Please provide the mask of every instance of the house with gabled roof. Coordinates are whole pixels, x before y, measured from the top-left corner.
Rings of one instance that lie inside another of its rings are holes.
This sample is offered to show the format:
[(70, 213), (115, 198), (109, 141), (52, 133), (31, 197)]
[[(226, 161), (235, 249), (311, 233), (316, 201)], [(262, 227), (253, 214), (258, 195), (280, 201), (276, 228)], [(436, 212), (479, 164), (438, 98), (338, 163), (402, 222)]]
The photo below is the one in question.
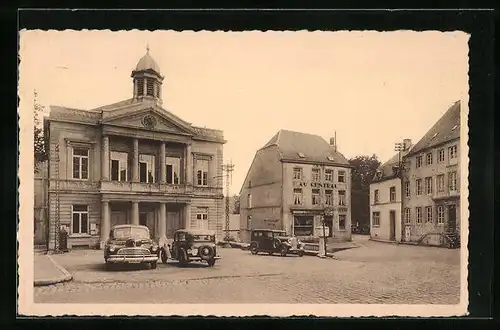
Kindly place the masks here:
[(370, 236), (372, 240), (395, 241), (400, 242), (402, 234), (401, 224), (402, 196), (401, 165), (404, 156), (408, 154), (412, 147), (411, 139), (403, 139), (402, 150), (396, 154), (378, 168), (370, 186)]
[(240, 191), (240, 238), (248, 243), (251, 229), (279, 229), (301, 238), (317, 236), (317, 228), (321, 227), (324, 219), (328, 237), (332, 239), (351, 240), (351, 218), (350, 214), (351, 194), (351, 169), (347, 160), (338, 150), (334, 138), (330, 139), (330, 143), (317, 135), (287, 130), (280, 130), (261, 148), (256, 152)]
[(160, 67), (150, 54), (148, 49), (132, 71), (133, 96), (128, 99), (93, 109), (75, 109), (52, 105), (50, 115), (44, 120), (44, 129), (49, 157), (48, 176), (49, 219), (50, 223), (49, 238), (51, 248), (56, 245), (60, 229), (64, 229), (69, 235), (67, 240), (69, 247), (84, 246), (103, 246), (113, 225), (130, 223), (144, 225), (149, 228), (152, 236), (162, 244), (179, 228), (197, 228), (213, 230), (222, 238), (223, 218), (222, 169), (224, 136), (221, 130), (197, 127), (175, 115), (162, 106), (162, 85), (164, 78), (160, 72)]
[(460, 225), (460, 108), (460, 101), (455, 102), (416, 144), (404, 158), (403, 183), (403, 241), (432, 245), (448, 245), (459, 237)]

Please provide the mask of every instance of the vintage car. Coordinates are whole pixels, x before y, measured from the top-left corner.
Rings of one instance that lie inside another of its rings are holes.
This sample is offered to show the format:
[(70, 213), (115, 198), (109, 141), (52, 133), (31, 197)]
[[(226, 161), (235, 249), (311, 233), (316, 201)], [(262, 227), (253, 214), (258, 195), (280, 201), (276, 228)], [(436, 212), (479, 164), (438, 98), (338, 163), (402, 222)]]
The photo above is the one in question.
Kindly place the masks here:
[(192, 261), (207, 262), (210, 267), (214, 266), (216, 260), (221, 258), (217, 254), (215, 239), (215, 234), (213, 231), (188, 229), (183, 229), (175, 231), (173, 241), (171, 244), (167, 244), (161, 248), (161, 258), (163, 263), (167, 263), (168, 259), (178, 260), (180, 266), (184, 266)]
[(146, 263), (150, 264), (152, 269), (156, 268), (159, 257), (159, 247), (150, 237), (150, 233), (148, 227), (144, 226), (127, 224), (128, 225), (115, 225), (110, 231), (110, 235), (105, 245), (104, 252), (104, 258), (106, 265), (121, 263)]
[(271, 255), (278, 252), (281, 256), (285, 256), (288, 254), (296, 254), (301, 258), (304, 254), (304, 246), (297, 238), (288, 236), (283, 230), (260, 229), (255, 229), (251, 231), (251, 242), (249, 248), (252, 254), (256, 255), (260, 252), (266, 252)]

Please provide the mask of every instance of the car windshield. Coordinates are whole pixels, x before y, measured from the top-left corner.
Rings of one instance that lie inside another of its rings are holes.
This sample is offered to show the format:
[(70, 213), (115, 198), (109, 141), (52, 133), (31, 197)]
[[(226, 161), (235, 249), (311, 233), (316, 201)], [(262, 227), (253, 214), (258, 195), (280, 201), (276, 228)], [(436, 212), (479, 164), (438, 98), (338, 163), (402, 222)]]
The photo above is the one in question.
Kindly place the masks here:
[(284, 232), (275, 232), (274, 235), (276, 237), (281, 237), (279, 236), (283, 237), (286, 236), (286, 233)]
[(146, 228), (134, 227), (123, 227), (121, 228), (115, 228), (113, 232), (113, 236), (115, 239), (136, 238), (141, 239), (145, 239), (149, 238), (149, 233), (147, 229)]
[(214, 240), (214, 237), (210, 235), (192, 235), (192, 241), (195, 242), (210, 242)]

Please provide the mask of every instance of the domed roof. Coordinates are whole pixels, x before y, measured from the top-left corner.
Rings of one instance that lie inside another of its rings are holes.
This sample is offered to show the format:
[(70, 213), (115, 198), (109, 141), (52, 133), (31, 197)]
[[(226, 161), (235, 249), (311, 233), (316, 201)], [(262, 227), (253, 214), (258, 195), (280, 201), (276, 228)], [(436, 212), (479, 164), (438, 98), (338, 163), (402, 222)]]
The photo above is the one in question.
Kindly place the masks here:
[(147, 48), (147, 52), (138, 62), (135, 71), (138, 71), (153, 70), (159, 74), (160, 74), (160, 68), (156, 61), (153, 59), (149, 53), (149, 47)]

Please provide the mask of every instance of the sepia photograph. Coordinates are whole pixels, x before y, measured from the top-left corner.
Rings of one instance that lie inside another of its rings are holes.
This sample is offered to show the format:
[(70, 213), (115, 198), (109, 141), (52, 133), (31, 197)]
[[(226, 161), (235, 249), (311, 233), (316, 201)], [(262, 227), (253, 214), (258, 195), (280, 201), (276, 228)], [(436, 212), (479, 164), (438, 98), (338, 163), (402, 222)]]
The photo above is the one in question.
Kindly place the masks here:
[(468, 218), (468, 106), (469, 36), (466, 32), (414, 31), (272, 31), (218, 32), (200, 31), (21, 30), (19, 39), (20, 219), (18, 235), (19, 309), (26, 315), (204, 315), (232, 316), (273, 315), (364, 316), (459, 316), (467, 314)]

